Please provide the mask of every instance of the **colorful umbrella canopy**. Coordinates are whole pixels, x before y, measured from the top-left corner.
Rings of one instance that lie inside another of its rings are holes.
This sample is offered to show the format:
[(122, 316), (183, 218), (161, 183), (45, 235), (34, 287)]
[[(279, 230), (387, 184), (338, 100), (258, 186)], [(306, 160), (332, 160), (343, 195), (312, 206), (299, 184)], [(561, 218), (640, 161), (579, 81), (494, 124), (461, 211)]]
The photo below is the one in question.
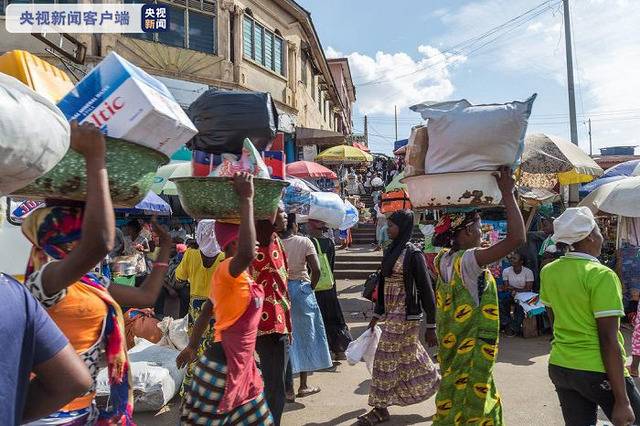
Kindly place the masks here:
[(373, 156), (353, 146), (343, 145), (339, 145), (327, 149), (322, 152), (316, 157), (316, 161), (326, 164), (354, 164), (367, 163), (373, 161)]
[(134, 208), (126, 209), (115, 209), (118, 211), (126, 213), (141, 213), (150, 215), (152, 214), (165, 215), (169, 215), (173, 212), (169, 204), (154, 192), (150, 190), (147, 194), (143, 200), (137, 204)]
[(604, 174), (599, 178), (589, 183), (582, 186), (580, 190), (580, 196), (584, 197), (602, 185), (624, 179), (625, 177), (636, 176), (640, 176), (640, 160), (632, 160), (630, 161), (624, 162), (614, 166), (604, 171)]
[(168, 180), (171, 178), (182, 177), (187, 177), (192, 175), (192, 168), (190, 162), (174, 162), (161, 167), (157, 170), (153, 185), (152, 185), (150, 190), (158, 194), (177, 195), (177, 189), (174, 183)]
[(595, 213), (600, 211), (627, 217), (640, 217), (640, 176), (628, 177), (621, 180), (604, 184), (589, 194), (580, 204), (580, 206), (587, 206)]
[(586, 183), (603, 174), (603, 170), (588, 155), (575, 145), (558, 137), (544, 134), (533, 134), (526, 137), (520, 170), (528, 174), (541, 175), (550, 175), (563, 185)]
[(326, 167), (314, 162), (308, 161), (297, 161), (287, 165), (286, 168), (287, 175), (303, 178), (308, 178), (317, 179), (324, 178), (336, 180), (337, 178), (336, 173)]

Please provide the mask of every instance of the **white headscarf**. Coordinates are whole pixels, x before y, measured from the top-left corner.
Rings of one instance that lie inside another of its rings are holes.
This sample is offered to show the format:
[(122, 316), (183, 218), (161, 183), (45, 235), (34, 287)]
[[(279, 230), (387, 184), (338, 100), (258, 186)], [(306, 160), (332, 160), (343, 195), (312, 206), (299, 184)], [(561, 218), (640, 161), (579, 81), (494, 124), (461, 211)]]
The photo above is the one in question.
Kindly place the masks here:
[(199, 249), (204, 256), (212, 258), (219, 254), (221, 251), (215, 235), (215, 220), (207, 219), (199, 222), (196, 228), (196, 240), (199, 246)]
[(572, 245), (587, 238), (597, 225), (593, 214), (589, 208), (585, 207), (576, 207), (574, 208), (569, 208), (564, 212), (558, 218), (554, 220), (554, 233), (551, 239), (556, 243), (562, 243)]

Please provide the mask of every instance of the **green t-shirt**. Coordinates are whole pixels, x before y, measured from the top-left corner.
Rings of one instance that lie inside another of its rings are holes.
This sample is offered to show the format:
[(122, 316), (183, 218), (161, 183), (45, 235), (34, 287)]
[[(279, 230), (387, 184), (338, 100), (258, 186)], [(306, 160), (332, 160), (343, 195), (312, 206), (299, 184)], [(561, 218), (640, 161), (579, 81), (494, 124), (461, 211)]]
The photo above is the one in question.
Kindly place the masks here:
[[(614, 271), (586, 255), (571, 253), (543, 267), (540, 277), (541, 283), (540, 300), (552, 309), (554, 317), (554, 336), (550, 358), (550, 364), (573, 369), (597, 372), (605, 372), (604, 364), (601, 356), (596, 319), (606, 317), (623, 317), (622, 288), (619, 278)], [(626, 359), (623, 335), (618, 330), (618, 338), (624, 363)]]

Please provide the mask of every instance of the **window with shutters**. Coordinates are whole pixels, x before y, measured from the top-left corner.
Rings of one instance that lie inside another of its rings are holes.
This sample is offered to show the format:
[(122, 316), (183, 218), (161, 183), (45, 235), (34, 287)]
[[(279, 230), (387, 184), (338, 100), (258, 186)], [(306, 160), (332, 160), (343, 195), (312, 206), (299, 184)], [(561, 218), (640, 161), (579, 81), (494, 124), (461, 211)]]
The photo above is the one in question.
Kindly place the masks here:
[(126, 34), (130, 37), (151, 41), (175, 47), (189, 49), (212, 54), (216, 54), (216, 18), (215, 14), (216, 6), (214, 0), (169, 0), (165, 1), (151, 0), (147, 1), (135, 0), (124, 0), (123, 3), (145, 3), (164, 4), (169, 7), (169, 31), (156, 33), (138, 33)]
[(283, 51), (284, 41), (279, 35), (265, 27), (248, 14), (245, 14), (243, 20), (243, 57), (284, 76), (283, 57)]

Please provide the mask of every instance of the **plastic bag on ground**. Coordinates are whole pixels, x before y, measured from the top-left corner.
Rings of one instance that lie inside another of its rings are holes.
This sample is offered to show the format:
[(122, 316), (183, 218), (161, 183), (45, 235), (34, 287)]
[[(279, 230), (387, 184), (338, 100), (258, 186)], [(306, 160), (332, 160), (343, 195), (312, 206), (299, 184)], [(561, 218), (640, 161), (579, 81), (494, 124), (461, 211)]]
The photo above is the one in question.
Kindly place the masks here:
[(428, 119), (429, 146), (425, 162), (425, 173), (432, 174), (472, 171), (487, 171), (494, 170), (503, 165), (518, 165), (524, 146), (524, 140), (529, 118), (536, 95), (535, 94), (525, 101), (517, 101), (501, 104), (473, 105), (466, 100), (453, 101), (435, 104), (425, 103), (412, 106), (412, 110), (420, 113), (424, 119)]
[(323, 192), (315, 192), (311, 194), (311, 200), (308, 217), (312, 219), (324, 222), (331, 228), (339, 228), (342, 224), (345, 218), (346, 210), (345, 204), (338, 194), (333, 193)]
[(245, 139), (243, 143), (242, 153), (240, 159), (236, 159), (235, 154), (224, 154), (222, 163), (211, 172), (210, 176), (223, 177), (231, 177), (238, 172), (248, 172), (255, 177), (269, 179), (270, 177), (269, 170), (261, 156), (249, 139)]
[(53, 168), (62, 158), (70, 147), (70, 127), (62, 112), (50, 101), (11, 76), (0, 73), (0, 195), (9, 194), (24, 187)]
[[(134, 394), (134, 406), (136, 412), (149, 411), (157, 411), (169, 402), (177, 393), (184, 378), (184, 371), (177, 368), (176, 361), (179, 351), (174, 349), (157, 345), (143, 339), (136, 338), (136, 345), (128, 351), (131, 369), (132, 387)], [(110, 392), (107, 368), (103, 368), (99, 372), (97, 379), (97, 396), (108, 396)]]
[(181, 351), (188, 345), (188, 341), (189, 339), (187, 331), (188, 323), (188, 315), (180, 319), (175, 319), (171, 317), (164, 317), (163, 320), (158, 323), (157, 326), (162, 332), (162, 337), (157, 344), (161, 346), (166, 346)]
[(349, 344), (345, 353), (347, 360), (350, 365), (355, 365), (360, 362), (365, 362), (368, 370), (372, 373), (376, 350), (381, 336), (382, 331), (379, 326), (375, 326), (373, 331), (369, 328), (366, 329), (361, 336)]
[(276, 135), (278, 124), (278, 114), (274, 103), (269, 93), (252, 92), (236, 92), (211, 89), (199, 96), (189, 107), (188, 114), (200, 133), (188, 143), (189, 148), (216, 154), (229, 153), (240, 154), (243, 147), (243, 140), (248, 137), (260, 151), (266, 149)]

